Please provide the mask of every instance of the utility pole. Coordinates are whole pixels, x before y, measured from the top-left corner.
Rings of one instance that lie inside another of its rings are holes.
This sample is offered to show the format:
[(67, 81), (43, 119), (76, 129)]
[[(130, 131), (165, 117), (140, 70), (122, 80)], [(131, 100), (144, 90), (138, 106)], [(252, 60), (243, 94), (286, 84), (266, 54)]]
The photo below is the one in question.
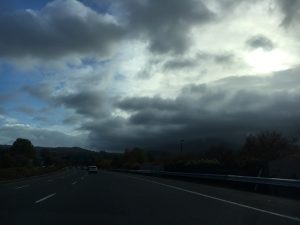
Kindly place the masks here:
[(180, 141), (180, 153), (184, 152), (183, 151), (183, 146), (184, 140), (182, 138)]

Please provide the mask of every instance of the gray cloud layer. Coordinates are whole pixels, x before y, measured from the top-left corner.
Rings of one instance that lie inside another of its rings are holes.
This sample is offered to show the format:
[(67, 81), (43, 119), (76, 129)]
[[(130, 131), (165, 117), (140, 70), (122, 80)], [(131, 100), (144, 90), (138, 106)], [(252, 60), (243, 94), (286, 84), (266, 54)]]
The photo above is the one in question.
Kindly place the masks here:
[(66, 0), (67, 1), (58, 0), (48, 4), (40, 11), (19, 11), (11, 13), (7, 13), (0, 15), (0, 56), (5, 57), (27, 57), (50, 58), (59, 57), (72, 54), (92, 53), (100, 55), (104, 55), (108, 53), (113, 44), (123, 36), (123, 32), (122, 28), (105, 17), (87, 8), (78, 1)]
[(150, 48), (153, 52), (164, 53), (168, 52), (175, 53), (183, 53), (190, 47), (189, 32), (190, 28), (195, 25), (199, 26), (213, 20), (214, 15), (201, 1), (191, 0), (184, 1), (178, 0), (167, 0), (163, 1), (159, 0), (144, 1), (132, 0), (124, 0), (126, 1), (121, 1), (123, 6), (128, 11), (128, 24), (130, 29), (132, 29), (134, 35), (139, 34), (145, 39), (150, 41)]
[(272, 129), (284, 132), (293, 132), (300, 123), (300, 93), (296, 91), (299, 87), (298, 69), (278, 73), (269, 78), (251, 76), (247, 77), (234, 77), (223, 79), (211, 84), (189, 85), (183, 88), (180, 95), (174, 99), (163, 99), (159, 97), (137, 97), (120, 100), (116, 103), (116, 107), (131, 114), (130, 118), (113, 117), (97, 120), (81, 125), (90, 132), (89, 141), (93, 145), (110, 149), (121, 149), (125, 146), (139, 145), (151, 149), (175, 150), (179, 139), (185, 139), (187, 148), (191, 150), (207, 146), (218, 140), (227, 141), (233, 143), (240, 143), (248, 133), (268, 129)]
[(257, 35), (250, 37), (246, 42), (246, 43), (250, 48), (254, 49), (261, 48), (267, 51), (269, 51), (273, 50), (275, 46), (273, 42), (268, 38), (263, 35)]
[[(196, 85), (192, 84), (184, 86), (179, 95), (175, 98), (148, 97), (110, 98), (104, 93), (97, 91), (78, 90), (73, 93), (64, 93), (54, 96), (50, 96), (51, 88), (38, 87), (24, 88), (27, 92), (34, 96), (47, 101), (54, 106), (58, 104), (63, 106), (68, 110), (74, 110), (76, 114), (69, 115), (63, 120), (66, 124), (74, 122), (83, 130), (89, 132), (88, 143), (91, 147), (102, 149), (121, 150), (127, 147), (139, 146), (151, 149), (157, 149), (172, 150), (177, 149), (179, 140), (184, 138), (186, 147), (190, 150), (205, 148), (218, 141), (224, 141), (239, 144), (248, 133), (268, 129), (272, 129), (285, 132), (293, 132), (300, 124), (300, 81), (298, 76), (300, 69), (294, 69), (275, 73), (272, 77), (248, 76), (234, 76), (218, 80), (214, 82)], [(129, 118), (111, 114), (115, 110), (120, 110), (127, 113)], [(49, 96), (46, 100), (44, 95)]]
[(104, 95), (104, 93), (93, 91), (84, 91), (83, 89), (83, 91), (75, 93), (61, 95), (56, 98), (55, 101), (57, 104), (61, 104), (65, 106), (66, 108), (70, 108), (75, 110), (77, 114), (83, 115), (83, 116), (95, 118), (109, 115), (110, 113), (108, 106), (108, 101), (107, 96)]
[(300, 7), (300, 2), (297, 0), (277, 0), (279, 6), (284, 14), (284, 18), (282, 22), (282, 26), (283, 24), (286, 28), (287, 27), (296, 20), (300, 17), (299, 11)]
[(176, 57), (168, 61), (164, 64), (164, 68), (168, 70), (174, 70), (187, 68), (187, 69), (204, 64), (210, 61), (216, 64), (221, 64), (219, 65), (232, 63), (234, 59), (234, 54), (232, 53), (220, 53), (216, 54), (212, 53), (207, 53), (201, 52), (190, 58)]
[(174, 53), (182, 53), (188, 49), (190, 41), (188, 34), (191, 27), (208, 22), (213, 19), (213, 13), (209, 11), (201, 1), (190, 0), (186, 1), (175, 0), (161, 1), (157, 0), (147, 1), (128, 0), (119, 2), (122, 6), (122, 10), (125, 10), (125, 17), (118, 20), (126, 20), (127, 23), (118, 23), (117, 19), (107, 14), (100, 14), (84, 5), (80, 2), (75, 0), (57, 0), (47, 4), (44, 8), (39, 11), (34, 11), (26, 10), (0, 14), (0, 56), (12, 58), (27, 57), (50, 59), (75, 54), (94, 54), (102, 56), (109, 54), (114, 46), (124, 39), (139, 38), (149, 43), (150, 50), (154, 52), (161, 53), (173, 52)]
[[(50, 82), (31, 86), (27, 85), (21, 91), (37, 98), (49, 108), (64, 108), (67, 115), (61, 119), (63, 124), (72, 124), (89, 133), (88, 142), (89, 146), (101, 149), (121, 150), (127, 147), (140, 146), (150, 149), (177, 150), (179, 140), (184, 139), (186, 149), (193, 150), (208, 146), (218, 140), (224, 140), (234, 143), (239, 143), (247, 133), (267, 129), (289, 131), (300, 123), (300, 87), (299, 69), (277, 72), (273, 77), (247, 76), (234, 76), (208, 83), (187, 85), (181, 89), (177, 97), (172, 98), (152, 97), (110, 97), (112, 90), (98, 87), (100, 80), (90, 75), (67, 78), (63, 81), (72, 83), (70, 90), (59, 90)], [(78, 1), (72, 0), (55, 0), (39, 11), (23, 10), (11, 13), (1, 13), (0, 18), (0, 58), (21, 58), (28, 57), (46, 59), (57, 59), (74, 54), (84, 57), (92, 55), (107, 56), (122, 41), (136, 40), (147, 43), (152, 57), (153, 63), (162, 65), (162, 72), (170, 73), (180, 69), (200, 68), (202, 64), (213, 64), (226, 65), (236, 58), (234, 52), (224, 53), (220, 51), (204, 52), (194, 55), (185, 54), (193, 45), (190, 38), (190, 30), (196, 26), (200, 27), (220, 19), (201, 0), (120, 0), (110, 4), (118, 12), (115, 17), (92, 10)], [(57, 132), (15, 124), (0, 127), (0, 131), (3, 137), (18, 136), (31, 139), (34, 144), (53, 145), (81, 145), (82, 136), (74, 137)], [(298, 17), (299, 2), (291, 0), (278, 0), (284, 16), (283, 25), (288, 26)], [(272, 40), (262, 35), (253, 35), (244, 43), (252, 49), (260, 48), (270, 51), (276, 47)], [(236, 0), (225, 0), (220, 3), (224, 10), (233, 10)], [(22, 106), (14, 109), (30, 116), (35, 116), (34, 109)], [(37, 116), (33, 119), (47, 123), (47, 117), (51, 114), (45, 110), (45, 116)], [(154, 57), (158, 55), (165, 60), (157, 63)], [(0, 108), (0, 114), (5, 114), (4, 109)], [(8, 98), (0, 94), (0, 100)], [(75, 83), (72, 79), (79, 79)]]
[(35, 146), (48, 146), (55, 147), (66, 146), (70, 147), (79, 146), (85, 146), (84, 137), (82, 136), (73, 136), (67, 135), (62, 132), (56, 131), (50, 131), (46, 129), (38, 128), (33, 128), (22, 125), (9, 125), (11, 126), (0, 127), (0, 134), (1, 132), (0, 141), (3, 144), (12, 144), (15, 139), (11, 139), (11, 137), (18, 137), (30, 139)]

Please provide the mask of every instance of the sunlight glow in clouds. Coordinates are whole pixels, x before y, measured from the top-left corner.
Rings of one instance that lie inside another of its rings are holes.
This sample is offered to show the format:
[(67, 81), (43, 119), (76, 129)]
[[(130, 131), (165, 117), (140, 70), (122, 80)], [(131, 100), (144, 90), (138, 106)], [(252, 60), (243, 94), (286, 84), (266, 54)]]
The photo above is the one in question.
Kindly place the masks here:
[(257, 49), (245, 55), (245, 60), (248, 65), (252, 67), (255, 73), (268, 73), (283, 70), (288, 69), (293, 65), (294, 61), (293, 59), (290, 55), (283, 51), (277, 50), (269, 51), (265, 51), (262, 49)]

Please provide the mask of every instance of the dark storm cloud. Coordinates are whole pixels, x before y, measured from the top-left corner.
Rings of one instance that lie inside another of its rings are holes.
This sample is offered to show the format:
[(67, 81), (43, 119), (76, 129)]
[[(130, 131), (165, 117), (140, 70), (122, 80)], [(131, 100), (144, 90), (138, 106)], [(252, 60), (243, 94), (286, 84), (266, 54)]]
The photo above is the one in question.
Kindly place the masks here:
[(231, 63), (234, 59), (234, 55), (230, 53), (224, 53), (226, 54), (222, 54), (216, 55), (214, 57), (214, 61), (218, 64), (224, 64)]
[(96, 117), (103, 116), (109, 114), (108, 107), (107, 109), (107, 104), (109, 100), (104, 94), (100, 92), (90, 91), (82, 91), (80, 92), (72, 93), (68, 94), (64, 94), (56, 97), (55, 100), (56, 103), (64, 105), (67, 108), (74, 109), (76, 112), (78, 114), (91, 117)]
[(187, 68), (188, 69), (196, 66), (202, 63), (194, 59), (176, 58), (168, 61), (164, 64), (164, 68), (168, 70), (174, 70)]
[(268, 38), (262, 35), (256, 35), (251, 37), (246, 41), (246, 45), (251, 48), (253, 49), (262, 48), (264, 50), (269, 51), (273, 50), (275, 46), (273, 42)]
[(69, 125), (77, 124), (80, 119), (82, 119), (81, 116), (75, 115), (70, 115), (72, 116), (67, 116), (67, 117), (63, 119), (63, 123)]
[(299, 68), (293, 68), (295, 69), (290, 69), (285, 71), (277, 72), (274, 76), (270, 84), (271, 87), (281, 89), (279, 88), (284, 88), (287, 90), (296, 90), (300, 89), (300, 78), (299, 73), (300, 75)]
[(145, 1), (131, 0), (119, 1), (120, 7), (126, 17), (118, 20), (126, 20), (127, 23), (118, 24), (116, 18), (107, 14), (101, 14), (95, 11), (76, 0), (56, 0), (49, 3), (39, 11), (25, 10), (20, 10), (13, 12), (0, 14), (0, 57), (14, 58), (27, 57), (31, 57), (41, 59), (53, 59), (74, 54), (84, 55), (89, 54), (94, 54), (102, 56), (106, 56), (112, 51), (113, 47), (123, 40), (140, 39), (149, 43), (150, 50), (159, 53), (182, 53), (189, 48), (190, 44), (189, 35), (190, 28), (195, 25), (199, 26), (212, 20), (213, 15), (201, 1), (188, 0), (188, 1), (175, 0), (159, 1), (161, 0)]
[[(39, 99), (49, 104), (54, 107), (61, 105), (68, 109), (74, 110), (78, 115), (82, 115), (88, 117), (95, 117), (107, 115), (109, 114), (110, 106), (109, 102), (110, 100), (105, 94), (104, 92), (92, 90), (87, 90), (79, 89), (76, 91), (70, 93), (68, 92), (63, 92), (59, 94), (53, 95), (55, 89), (46, 84), (42, 84), (38, 86), (25, 86), (22, 90), (34, 97)], [(64, 122), (68, 123), (69, 118)], [(83, 84), (84, 82), (81, 84), (85, 87), (86, 85)]]
[(114, 42), (120, 39), (124, 32), (119, 26), (93, 11), (77, 1), (71, 0), (56, 0), (46, 5), (42, 10), (37, 12), (26, 10), (2, 14), (0, 16), (0, 56), (5, 57), (22, 57), (53, 58), (73, 54), (95, 53), (101, 55), (107, 54)]
[(295, 21), (299, 21), (297, 19), (299, 18), (300, 14), (299, 15), (300, 4), (299, 0), (277, 0), (278, 4), (284, 15), (284, 20), (283, 18), (282, 25), (286, 27), (287, 27), (292, 23)]
[(159, 98), (160, 97), (152, 97), (154, 98), (146, 97), (133, 97), (135, 98), (126, 99), (121, 101), (116, 104), (117, 107), (126, 111), (137, 111), (141, 109), (141, 108), (146, 109), (152, 109), (154, 108), (160, 110), (172, 110), (176, 107), (172, 101)]
[[(87, 86), (87, 82), (91, 82), (88, 80), (80, 83), (79, 87), (74, 88), (74, 92), (67, 92), (63, 91), (59, 93), (53, 94), (57, 88), (44, 83), (45, 84), (41, 84), (32, 86), (26, 86), (22, 88), (22, 91), (29, 94), (29, 95), (49, 104), (50, 108), (47, 108), (41, 111), (43, 113), (48, 113), (51, 108), (59, 106), (63, 106), (67, 109), (73, 109), (77, 115), (81, 115), (85, 117), (92, 118), (102, 117), (109, 115), (110, 111), (111, 102), (109, 102), (114, 100), (110, 99), (104, 92), (97, 90), (86, 90)], [(68, 123), (72, 121), (71, 117), (65, 119), (64, 123)]]
[(163, 1), (159, 0), (126, 0), (124, 1), (120, 1), (127, 14), (128, 24), (129, 28), (135, 37), (141, 35), (145, 40), (149, 40), (150, 50), (157, 53), (183, 53), (190, 47), (191, 41), (189, 38), (189, 29), (195, 25), (199, 26), (213, 20), (214, 15), (205, 5), (202, 1), (190, 0), (183, 1), (179, 0), (167, 0)]
[[(185, 140), (187, 149), (194, 150), (207, 147), (217, 140), (222, 140), (233, 143), (241, 143), (249, 132), (255, 132), (268, 129), (272, 129), (284, 132), (292, 132), (300, 122), (300, 94), (297, 90), (297, 83), (287, 89), (279, 83), (282, 77), (288, 77), (288, 80), (298, 79), (295, 74), (299, 75), (300, 69), (292, 71), (284, 71), (276, 74), (272, 77), (267, 78), (257, 77), (234, 77), (222, 80), (214, 83), (198, 85), (189, 85), (183, 88), (181, 93), (176, 99), (164, 99), (159, 97), (147, 98), (126, 98), (115, 104), (122, 110), (131, 114), (129, 118), (113, 117), (83, 124), (82, 128), (90, 131), (89, 140), (91, 144), (101, 148), (120, 150), (132, 146), (139, 146), (151, 149), (175, 150), (180, 138)], [(278, 84), (273, 86), (274, 82)]]
[[(63, 124), (76, 124), (81, 129), (89, 132), (88, 145), (93, 148), (115, 150), (122, 150), (126, 147), (138, 146), (150, 149), (173, 150), (177, 148), (180, 139), (185, 139), (186, 149), (195, 150), (208, 147), (217, 141), (225, 141), (233, 143), (240, 143), (249, 132), (255, 132), (267, 129), (272, 129), (280, 131), (292, 131), (300, 121), (300, 107), (299, 79), (300, 69), (294, 69), (275, 73), (272, 77), (246, 76), (225, 78), (212, 83), (188, 85), (182, 88), (181, 92), (176, 98), (146, 97), (136, 97), (116, 99), (109, 99), (101, 92), (93, 90), (88, 91), (79, 89), (71, 93), (64, 93), (54, 96), (47, 94), (48, 90), (44, 87), (26, 88), (28, 92), (53, 105), (62, 105), (68, 110), (74, 110), (77, 114), (71, 114), (64, 118)], [(124, 112), (127, 116), (123, 117), (114, 114), (115, 110)]]

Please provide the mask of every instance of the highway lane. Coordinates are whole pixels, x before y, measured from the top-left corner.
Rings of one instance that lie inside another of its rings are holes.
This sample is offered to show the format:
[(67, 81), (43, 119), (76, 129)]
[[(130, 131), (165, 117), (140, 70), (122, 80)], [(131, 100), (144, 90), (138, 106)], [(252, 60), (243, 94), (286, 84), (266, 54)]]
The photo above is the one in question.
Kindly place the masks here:
[[(55, 191), (59, 191), (68, 190), (68, 188), (65, 184), (72, 182), (79, 175), (78, 171), (74, 170), (66, 170), (59, 173), (52, 174), (49, 176), (43, 176), (31, 179), (26, 179), (15, 182), (11, 182), (4, 184), (0, 184), (0, 225), (1, 223), (3, 213), (6, 218), (14, 217), (20, 212), (22, 212), (28, 208), (30, 208), (34, 199), (38, 199), (42, 197), (46, 193)], [(83, 174), (83, 172), (80, 173)]]
[(72, 224), (76, 225), (91, 224), (173, 224), (229, 224), (233, 225), (246, 224), (300, 224), (300, 202), (291, 200), (267, 196), (205, 185), (173, 180), (102, 171), (98, 174), (87, 175), (86, 172), (74, 169), (50, 176), (22, 181), (23, 182), (4, 184), (0, 185), (0, 225), (22, 225), (26, 224), (37, 225), (41, 224), (46, 225), (65, 225)]

